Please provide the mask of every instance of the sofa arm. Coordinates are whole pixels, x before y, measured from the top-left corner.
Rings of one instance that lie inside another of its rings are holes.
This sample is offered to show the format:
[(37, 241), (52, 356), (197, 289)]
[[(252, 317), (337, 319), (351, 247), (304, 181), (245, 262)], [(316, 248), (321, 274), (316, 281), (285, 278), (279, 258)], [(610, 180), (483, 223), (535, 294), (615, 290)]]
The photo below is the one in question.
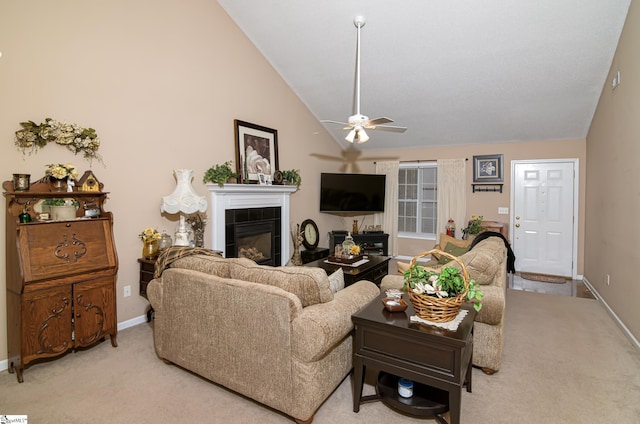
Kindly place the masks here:
[(352, 331), (353, 327), (351, 316), (378, 296), (380, 292), (378, 288), (374, 283), (362, 280), (355, 283), (336, 293), (332, 301), (306, 307), (292, 322), (292, 349), (293, 355), (305, 362), (315, 361), (325, 355), (328, 350), (339, 343)]
[(497, 285), (484, 285), (480, 287), (484, 295), (482, 302), (482, 308), (475, 318), (475, 321), (491, 325), (497, 325), (502, 322), (505, 310), (505, 288)]

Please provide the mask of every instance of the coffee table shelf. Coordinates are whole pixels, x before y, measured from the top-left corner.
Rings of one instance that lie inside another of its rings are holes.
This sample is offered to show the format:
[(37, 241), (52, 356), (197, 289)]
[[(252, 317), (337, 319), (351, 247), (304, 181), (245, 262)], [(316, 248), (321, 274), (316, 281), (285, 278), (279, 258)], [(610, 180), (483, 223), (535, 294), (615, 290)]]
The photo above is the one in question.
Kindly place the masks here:
[(385, 372), (380, 372), (378, 376), (377, 387), (376, 387), (379, 398), (385, 405), (408, 414), (424, 417), (435, 417), (441, 424), (446, 424), (446, 421), (439, 416), (449, 410), (448, 392), (434, 387), (415, 382), (414, 381), (413, 396), (409, 398), (405, 398), (400, 396), (397, 389), (399, 377)]

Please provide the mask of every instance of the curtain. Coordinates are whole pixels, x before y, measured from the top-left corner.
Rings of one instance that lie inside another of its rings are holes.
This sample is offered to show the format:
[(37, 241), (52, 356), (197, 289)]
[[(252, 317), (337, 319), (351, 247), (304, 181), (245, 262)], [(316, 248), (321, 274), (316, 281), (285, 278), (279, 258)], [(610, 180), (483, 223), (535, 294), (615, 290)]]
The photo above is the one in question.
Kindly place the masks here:
[(375, 214), (373, 222), (377, 225), (381, 225), (383, 230), (389, 234), (388, 247), (388, 254), (391, 256), (397, 256), (398, 252), (397, 242), (398, 226), (398, 185), (399, 161), (384, 161), (376, 163), (376, 173), (386, 175), (386, 180), (384, 213)]
[(462, 229), (466, 226), (464, 222), (466, 211), (466, 168), (465, 159), (442, 159), (437, 161), (437, 225), (436, 232), (439, 242), (439, 234), (446, 232), (446, 225), (449, 219), (453, 219), (456, 226), (456, 236), (461, 239), (462, 233)]

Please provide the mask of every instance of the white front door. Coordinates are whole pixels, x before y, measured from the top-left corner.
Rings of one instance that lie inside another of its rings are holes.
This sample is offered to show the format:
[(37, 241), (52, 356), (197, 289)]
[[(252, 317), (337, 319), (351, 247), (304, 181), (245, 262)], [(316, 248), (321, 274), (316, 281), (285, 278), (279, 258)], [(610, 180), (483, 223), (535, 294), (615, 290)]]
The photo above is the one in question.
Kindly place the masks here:
[(512, 161), (512, 204), (511, 208), (512, 246), (516, 259), (515, 267), (517, 272), (527, 272), (570, 277), (574, 277), (575, 239), (577, 224), (577, 175), (577, 160)]

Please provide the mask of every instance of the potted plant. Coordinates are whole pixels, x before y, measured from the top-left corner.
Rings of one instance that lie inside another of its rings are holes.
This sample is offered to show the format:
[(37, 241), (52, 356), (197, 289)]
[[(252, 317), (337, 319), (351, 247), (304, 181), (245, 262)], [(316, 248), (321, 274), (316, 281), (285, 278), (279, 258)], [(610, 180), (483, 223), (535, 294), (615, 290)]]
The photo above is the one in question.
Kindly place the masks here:
[(143, 242), (143, 247), (142, 254), (145, 259), (151, 259), (155, 258), (158, 254), (159, 245), (158, 244), (159, 240), (163, 238), (163, 234), (153, 228), (150, 227), (143, 230), (138, 236)]
[(466, 239), (471, 235), (475, 235), (479, 233), (484, 229), (481, 225), (484, 219), (483, 216), (472, 215), (472, 219), (468, 223), (467, 227), (463, 229), (463, 238)]
[(221, 188), (226, 183), (233, 183), (237, 182), (237, 178), (238, 176), (231, 167), (231, 161), (228, 161), (223, 164), (218, 164), (209, 168), (205, 173), (203, 177), (203, 183), (209, 183), (209, 182), (218, 184)]
[(301, 180), (300, 171), (296, 169), (291, 169), (293, 170), (285, 170), (281, 171), (282, 173), (283, 178), (283, 182), (290, 185), (294, 185), (298, 188), (299, 188), (301, 184)]
[(79, 207), (79, 203), (75, 199), (71, 199), (51, 198), (52, 199), (47, 199), (42, 202), (43, 207), (48, 207), (50, 212), (51, 219), (56, 220), (67, 220), (76, 218), (76, 212)]

